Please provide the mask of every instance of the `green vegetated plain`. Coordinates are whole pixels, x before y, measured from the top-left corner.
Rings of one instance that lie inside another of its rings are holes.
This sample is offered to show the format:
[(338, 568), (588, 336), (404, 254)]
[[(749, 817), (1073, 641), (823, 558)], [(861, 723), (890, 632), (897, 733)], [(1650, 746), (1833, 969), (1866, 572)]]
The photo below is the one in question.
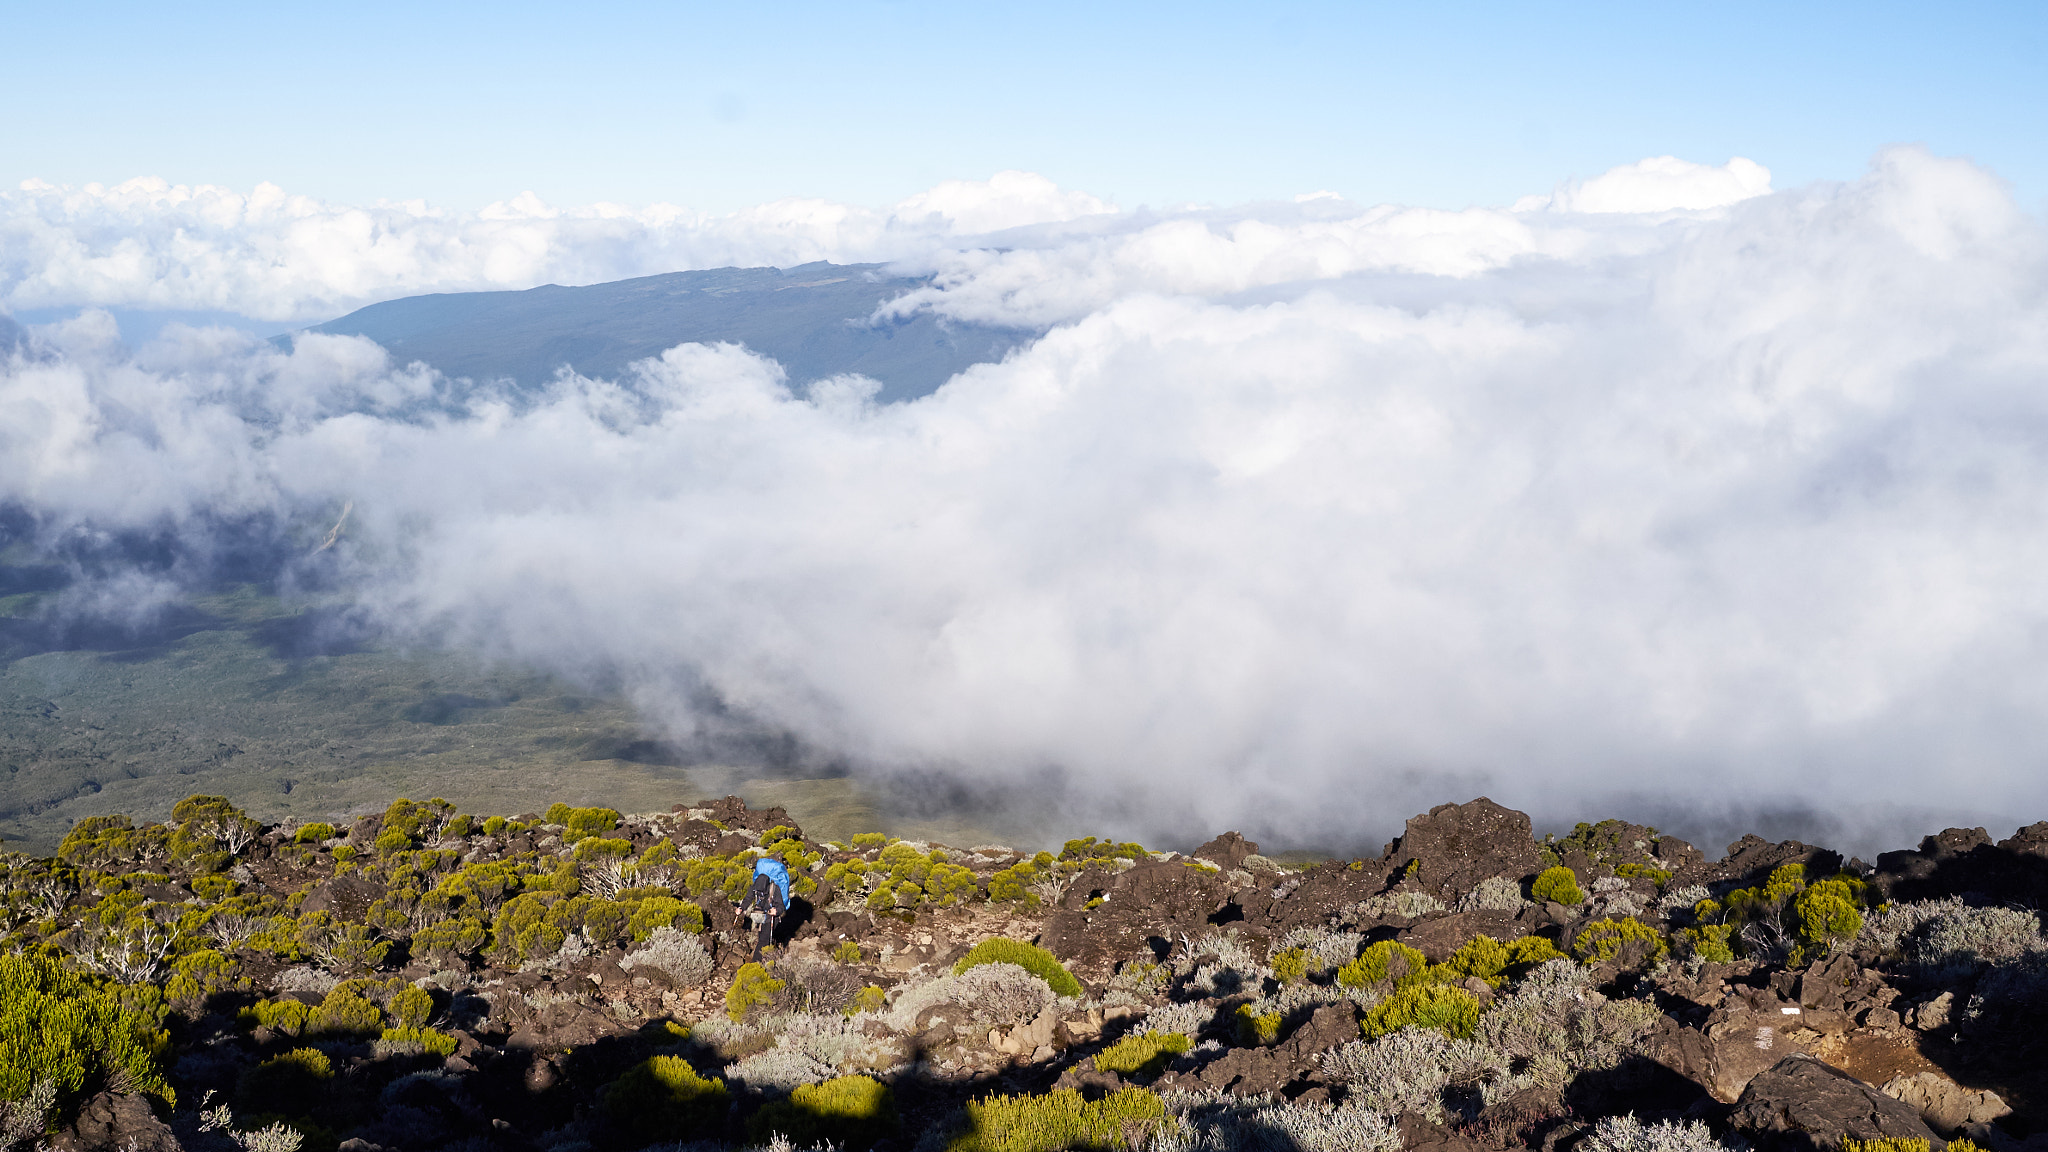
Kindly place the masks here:
[[(42, 617), (53, 587), (0, 595), (0, 836), (14, 849), (48, 855), (78, 818), (119, 811), (146, 819), (164, 819), (177, 801), (196, 792), (228, 795), (262, 821), (317, 820), (381, 809), (398, 795), (440, 795), (473, 812), (541, 811), (556, 801), (652, 812), (708, 796), (741, 794), (754, 806), (779, 805), (826, 835), (884, 826), (905, 835), (951, 835), (971, 842), (972, 828), (895, 827), (849, 778), (803, 779), (721, 764), (686, 764), (651, 738), (626, 702), (523, 670), (454, 653), (313, 640), (338, 614), (332, 606), (294, 606), (246, 585), (195, 600), (140, 632), (109, 628), (53, 633)], [(14, 567), (13, 587), (38, 582)]]

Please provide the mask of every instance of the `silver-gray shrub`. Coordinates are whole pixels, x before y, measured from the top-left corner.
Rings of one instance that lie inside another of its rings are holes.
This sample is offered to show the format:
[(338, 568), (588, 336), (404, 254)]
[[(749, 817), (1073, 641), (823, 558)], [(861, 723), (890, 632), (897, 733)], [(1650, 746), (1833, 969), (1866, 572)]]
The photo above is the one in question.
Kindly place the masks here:
[(1971, 907), (1958, 897), (1897, 903), (1875, 910), (1866, 917), (1858, 942), (1888, 957), (1901, 959), (1934, 976), (1962, 977), (1984, 967), (2013, 961), (2047, 947), (2038, 916), (2031, 911), (2006, 907)]
[(1210, 1002), (1198, 1000), (1186, 1002), (1172, 1003), (1152, 1008), (1135, 1029), (1138, 1034), (1165, 1033), (1179, 1033), (1192, 1037), (1196, 1036), (1214, 1021), (1218, 1013), (1218, 1007)]
[(1311, 1012), (1321, 1005), (1352, 1002), (1351, 990), (1336, 986), (1307, 983), (1297, 983), (1281, 987), (1278, 991), (1250, 1002), (1249, 1006), (1256, 1016), (1277, 1013), (1290, 1022)]
[(710, 977), (713, 967), (709, 953), (695, 935), (672, 927), (656, 928), (644, 946), (627, 954), (621, 963), (628, 971), (643, 965), (662, 971), (677, 988), (697, 987)]
[(794, 953), (776, 963), (774, 975), (785, 984), (779, 995), (790, 1010), (802, 1013), (828, 1012), (837, 1013), (847, 1006), (864, 985), (857, 972), (845, 965), (812, 953)]
[(1587, 1152), (1730, 1152), (1729, 1147), (1716, 1140), (1708, 1126), (1698, 1121), (1684, 1122), (1666, 1121), (1647, 1125), (1628, 1114), (1602, 1118), (1579, 1146)]
[(1481, 1017), (1474, 1040), (1502, 1058), (1514, 1062), (1520, 1082), (1557, 1089), (1581, 1071), (1608, 1069), (1642, 1050), (1645, 1039), (1663, 1015), (1653, 1004), (1635, 1000), (1609, 1000), (1592, 986), (1592, 975), (1570, 960), (1552, 960), (1536, 967), (1509, 996), (1501, 998)]
[(2005, 907), (1961, 908), (1934, 917), (1922, 930), (1913, 949), (1915, 961), (1932, 968), (1972, 968), (2012, 961), (2048, 946), (2041, 933), (2039, 917), (2030, 910)]
[(1455, 906), (1456, 912), (1491, 911), (1519, 912), (1531, 904), (1523, 895), (1519, 881), (1508, 877), (1495, 876), (1481, 880), (1475, 888), (1460, 898)]
[(778, 1046), (767, 1051), (748, 1057), (726, 1067), (722, 1075), (729, 1082), (735, 1082), (752, 1091), (787, 1093), (802, 1085), (820, 1083), (837, 1075), (837, 1071), (830, 1065), (800, 1050)]
[(1362, 948), (1364, 937), (1362, 933), (1340, 931), (1322, 927), (1303, 927), (1290, 930), (1273, 948), (1275, 953), (1298, 947), (1303, 949), (1307, 957), (1310, 973), (1317, 974), (1336, 969), (1356, 958)]
[(1175, 1130), (1153, 1136), (1148, 1152), (1398, 1152), (1402, 1145), (1397, 1127), (1384, 1116), (1359, 1107), (1300, 1104), (1264, 1096), (1238, 1097), (1219, 1092), (1169, 1092), (1163, 1098), (1169, 1113), (1179, 1122)]
[(787, 1018), (783, 1032), (777, 1039), (777, 1048), (799, 1052), (842, 1073), (885, 1070), (902, 1063), (903, 1045), (889, 1032), (879, 1014), (862, 1013), (849, 1017), (836, 1012), (793, 1015)]
[(1693, 884), (1665, 892), (1655, 903), (1656, 910), (1668, 918), (1690, 923), (1693, 909), (1701, 900), (1709, 899), (1711, 892), (1705, 885)]
[(900, 992), (888, 1012), (889, 1025), (899, 1031), (911, 1031), (919, 1014), (939, 1004), (954, 1004), (969, 1013), (977, 1022), (998, 1028), (1027, 1022), (1058, 1000), (1046, 982), (1019, 966), (1003, 962), (978, 965), (960, 976), (944, 975)]
[[(1177, 973), (1187, 977), (1186, 988), (1203, 996), (1228, 996), (1244, 991), (1259, 992), (1271, 972), (1234, 931), (1208, 933), (1185, 946), (1185, 956), (1176, 966)], [(1214, 959), (1197, 964), (1210, 956)]]
[(1439, 899), (1425, 892), (1413, 891), (1401, 891), (1380, 894), (1346, 907), (1342, 913), (1354, 920), (1377, 920), (1393, 918), (1418, 919), (1430, 913), (1446, 911), (1446, 907)]
[(1319, 1062), (1327, 1075), (1344, 1078), (1350, 1085), (1350, 1098), (1368, 1109), (1392, 1115), (1411, 1111), (1437, 1121), (1444, 1117), (1444, 1091), (1454, 1085), (1481, 1086), (1507, 1077), (1506, 1059), (1477, 1042), (1453, 1039), (1431, 1028), (1404, 1028), (1372, 1042), (1356, 1042), (1322, 1055)]

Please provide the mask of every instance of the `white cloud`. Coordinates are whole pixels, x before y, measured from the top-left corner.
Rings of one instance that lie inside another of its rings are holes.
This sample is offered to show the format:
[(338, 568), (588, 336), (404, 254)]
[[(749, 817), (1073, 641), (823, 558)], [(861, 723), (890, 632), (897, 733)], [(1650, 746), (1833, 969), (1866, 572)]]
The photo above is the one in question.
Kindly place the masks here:
[(1590, 180), (1565, 182), (1548, 197), (1528, 197), (1514, 205), (1518, 211), (1540, 210), (1593, 214), (1636, 214), (1719, 209), (1770, 193), (1769, 169), (1740, 156), (1719, 167), (1690, 162), (1664, 155), (1617, 167)]
[(954, 258), (932, 303), (1059, 317), (1062, 293), (1086, 310), (1007, 362), (977, 367), (915, 404), (875, 408), (850, 380), (795, 397), (775, 367), (734, 348), (680, 347), (616, 382), (568, 380), (539, 403), (422, 417), (412, 406), (435, 386), (358, 340), (305, 339), (289, 354), (224, 333), (177, 333), (131, 356), (91, 317), (55, 334), (62, 355), (14, 361), (0, 378), (0, 498), (33, 509), (44, 525), (207, 525), (220, 511), (267, 509), (313, 522), (353, 499), (352, 581), (380, 615), (548, 668), (616, 673), (655, 721), (681, 733), (702, 722), (701, 692), (871, 768), (930, 767), (993, 781), (1059, 768), (1078, 800), (1133, 802), (1140, 823), (1213, 828), (1256, 811), (1302, 835), (1341, 837), (1477, 791), (1553, 816), (1596, 815), (1646, 793), (1701, 814), (1726, 805), (1944, 804), (1993, 826), (2039, 815), (2048, 794), (2038, 763), (2048, 671), (2034, 638), (2047, 625), (2048, 296), (2042, 230), (1980, 169), (1899, 150), (1857, 182), (1757, 196), (1727, 211), (1641, 225), (1527, 221), (1508, 214), (1286, 206), (1198, 219), (1054, 223), (1009, 254)]

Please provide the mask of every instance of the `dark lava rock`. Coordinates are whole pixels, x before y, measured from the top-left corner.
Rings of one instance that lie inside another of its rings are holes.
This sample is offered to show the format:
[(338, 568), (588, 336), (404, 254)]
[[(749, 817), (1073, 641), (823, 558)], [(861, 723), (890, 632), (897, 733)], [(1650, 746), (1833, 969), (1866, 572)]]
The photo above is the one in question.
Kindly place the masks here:
[(1255, 842), (1248, 841), (1239, 832), (1232, 831), (1223, 833), (1191, 853), (1193, 857), (1214, 863), (1226, 871), (1241, 868), (1246, 858), (1258, 853), (1259, 847)]
[(1445, 804), (1408, 820), (1404, 834), (1391, 845), (1384, 861), (1389, 871), (1406, 869), (1411, 862), (1420, 862), (1414, 878), (1426, 890), (1446, 899), (1471, 890), (1482, 880), (1500, 875), (1519, 879), (1541, 870), (1543, 863), (1532, 837), (1530, 817), (1481, 797), (1463, 805)]
[(1938, 1138), (1913, 1107), (1884, 1095), (1879, 1089), (1804, 1054), (1786, 1058), (1752, 1079), (1729, 1116), (1729, 1124), (1765, 1147), (1783, 1152), (1836, 1152), (1845, 1136), (1864, 1141), (1885, 1138), (1906, 1138), (1937, 1142)]
[(84, 1102), (74, 1123), (56, 1136), (50, 1146), (58, 1152), (94, 1152), (118, 1149), (139, 1152), (176, 1152), (181, 1146), (171, 1129), (154, 1114), (147, 1099), (141, 1095), (101, 1092)]

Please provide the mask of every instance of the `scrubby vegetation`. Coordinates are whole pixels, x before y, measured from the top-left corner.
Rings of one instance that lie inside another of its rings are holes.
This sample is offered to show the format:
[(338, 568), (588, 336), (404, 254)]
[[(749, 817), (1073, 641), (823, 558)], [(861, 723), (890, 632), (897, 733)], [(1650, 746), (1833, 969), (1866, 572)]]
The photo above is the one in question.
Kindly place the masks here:
[[(2041, 892), (2048, 825), (2021, 847), (1896, 853), (1875, 870), (1802, 845), (1742, 841), (1720, 862), (1633, 824), (1605, 820), (1561, 837), (1500, 839), (1501, 809), (1476, 813), (1491, 854), (1450, 861), (1395, 849), (1386, 858), (1285, 867), (1226, 837), (1189, 857), (1099, 836), (1068, 840), (1057, 853), (908, 842), (877, 834), (817, 842), (779, 810), (753, 811), (734, 798), (645, 815), (562, 803), (539, 813), (474, 815), (445, 800), (400, 800), (357, 820), (265, 827), (220, 796), (194, 796), (161, 825), (104, 815), (75, 824), (51, 858), (0, 857), (0, 1148), (114, 1123), (140, 1148), (155, 1124), (191, 1147), (330, 1150), (351, 1139), (392, 1152), (549, 1152), (662, 1145), (958, 1149), (1368, 1149), (1460, 1136), (1496, 1149), (1574, 1141), (1595, 1151), (1704, 1152), (1750, 1140), (1729, 1108), (1779, 1052), (1853, 1061), (1917, 1034), (1971, 1051), (1980, 1084), (2008, 1059), (2031, 1069), (2048, 1017), (2048, 942), (2028, 894)], [(783, 935), (760, 963), (733, 904), (762, 856), (783, 860), (799, 891)], [(1464, 819), (1456, 807), (1417, 821)]]

